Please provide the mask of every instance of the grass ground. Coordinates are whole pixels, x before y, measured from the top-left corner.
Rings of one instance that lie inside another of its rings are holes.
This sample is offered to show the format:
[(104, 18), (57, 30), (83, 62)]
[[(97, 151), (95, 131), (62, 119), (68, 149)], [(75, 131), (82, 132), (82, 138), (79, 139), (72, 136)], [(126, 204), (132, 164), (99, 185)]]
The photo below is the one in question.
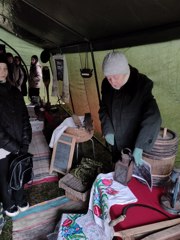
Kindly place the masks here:
[[(27, 198), (31, 206), (35, 205), (44, 201), (47, 201), (56, 197), (64, 195), (64, 190), (59, 188), (58, 189), (58, 184), (57, 182), (54, 182), (50, 183), (45, 183), (31, 187), (26, 190)], [(6, 223), (0, 236), (0, 240), (11, 240), (12, 238), (12, 220), (11, 218), (6, 216), (5, 218), (6, 222)]]

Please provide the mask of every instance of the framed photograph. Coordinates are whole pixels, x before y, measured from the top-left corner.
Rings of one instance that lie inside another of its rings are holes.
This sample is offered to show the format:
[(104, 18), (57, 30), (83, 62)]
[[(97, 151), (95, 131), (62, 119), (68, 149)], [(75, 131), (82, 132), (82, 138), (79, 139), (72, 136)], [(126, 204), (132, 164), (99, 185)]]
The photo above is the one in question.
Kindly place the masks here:
[(63, 76), (64, 78), (63, 74), (64, 70), (64, 66), (63, 59), (55, 59), (56, 68), (57, 80), (59, 80), (63, 81)]
[(74, 151), (76, 140), (76, 138), (72, 135), (65, 133), (63, 133), (54, 147), (53, 150), (50, 167), (50, 172), (51, 174), (54, 170), (55, 171), (65, 175), (67, 173), (68, 173), (72, 165), (73, 155), (74, 155)]

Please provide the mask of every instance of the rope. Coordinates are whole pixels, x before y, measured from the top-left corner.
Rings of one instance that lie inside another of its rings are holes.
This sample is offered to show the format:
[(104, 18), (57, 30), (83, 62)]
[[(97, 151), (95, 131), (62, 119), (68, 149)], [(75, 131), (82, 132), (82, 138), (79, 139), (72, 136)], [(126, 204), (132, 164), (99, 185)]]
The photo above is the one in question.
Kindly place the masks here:
[(79, 54), (80, 60), (81, 70), (83, 68), (82, 65), (82, 61), (80, 51)]
[(83, 67), (81, 55), (79, 51), (80, 62), (81, 68), (81, 69), (86, 68), (88, 68), (89, 65), (88, 60), (88, 52), (85, 53), (84, 65)]

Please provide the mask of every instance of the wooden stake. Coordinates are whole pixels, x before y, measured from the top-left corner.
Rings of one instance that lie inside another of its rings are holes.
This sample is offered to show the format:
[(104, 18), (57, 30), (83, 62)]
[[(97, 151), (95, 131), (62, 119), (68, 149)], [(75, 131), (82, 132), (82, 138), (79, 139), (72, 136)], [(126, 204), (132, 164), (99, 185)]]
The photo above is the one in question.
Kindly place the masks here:
[(163, 138), (165, 138), (167, 133), (167, 128), (164, 128), (163, 133)]
[(161, 240), (176, 240), (180, 239), (180, 224), (177, 225), (169, 228), (168, 228), (164, 230), (162, 230), (156, 233), (151, 234), (148, 236), (142, 239), (143, 240), (158, 240), (156, 239)]
[(175, 225), (180, 224), (180, 218), (175, 218), (177, 219), (168, 220), (156, 223), (145, 225), (138, 227), (128, 229), (116, 232), (114, 232), (114, 236), (118, 236), (122, 238), (124, 240), (130, 239), (134, 239), (134, 236), (139, 235), (145, 234), (146, 233), (151, 232), (165, 228), (170, 227)]

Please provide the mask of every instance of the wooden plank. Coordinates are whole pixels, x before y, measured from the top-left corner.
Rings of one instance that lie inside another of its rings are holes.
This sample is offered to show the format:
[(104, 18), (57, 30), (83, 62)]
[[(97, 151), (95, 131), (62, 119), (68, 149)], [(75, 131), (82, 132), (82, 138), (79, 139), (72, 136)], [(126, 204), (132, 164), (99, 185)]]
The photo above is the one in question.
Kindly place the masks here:
[(170, 239), (176, 240), (180, 239), (180, 224), (177, 225), (169, 228), (168, 228), (164, 230), (162, 230), (156, 233), (151, 234), (142, 239), (143, 240), (158, 240), (156, 239), (161, 240), (172, 240)]
[(139, 227), (131, 228), (124, 230), (116, 232), (114, 232), (114, 236), (118, 236), (122, 238), (122, 239), (126, 239), (126, 237), (136, 236), (141, 235), (146, 233), (151, 232), (165, 228), (170, 227), (175, 225), (180, 224), (180, 218), (175, 218), (177, 219), (168, 220), (156, 223), (145, 225)]

